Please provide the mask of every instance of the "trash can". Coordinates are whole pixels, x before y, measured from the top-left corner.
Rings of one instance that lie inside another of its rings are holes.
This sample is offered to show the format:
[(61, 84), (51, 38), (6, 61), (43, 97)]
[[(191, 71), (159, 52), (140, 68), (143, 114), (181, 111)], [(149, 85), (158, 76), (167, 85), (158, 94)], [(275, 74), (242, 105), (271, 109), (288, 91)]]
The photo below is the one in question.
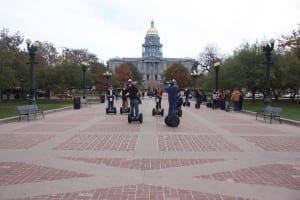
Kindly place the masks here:
[(100, 95), (100, 103), (105, 103), (105, 95)]
[(81, 105), (81, 102), (80, 97), (74, 97), (74, 109), (80, 109)]

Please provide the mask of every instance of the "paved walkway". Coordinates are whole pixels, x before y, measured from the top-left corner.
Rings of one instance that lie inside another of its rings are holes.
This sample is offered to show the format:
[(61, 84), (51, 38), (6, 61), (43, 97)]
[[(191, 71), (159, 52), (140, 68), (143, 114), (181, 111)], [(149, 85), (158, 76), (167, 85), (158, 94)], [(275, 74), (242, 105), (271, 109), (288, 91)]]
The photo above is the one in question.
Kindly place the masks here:
[[(106, 104), (96, 104), (76, 110), (72, 109), (46, 115), (44, 119), (38, 118), (29, 122), (25, 121), (17, 122), (0, 125), (0, 199), (35, 200), (90, 200), (94, 199), (111, 200), (121, 199), (136, 200), (161, 200), (223, 199), (290, 200), (300, 200), (300, 127), (276, 122), (272, 124), (262, 120), (256, 121), (254, 116), (238, 113), (207, 109), (204, 105), (198, 110), (194, 109), (194, 102), (190, 108), (184, 108), (180, 126), (176, 128), (167, 127), (164, 123), (164, 119), (159, 116), (152, 117), (152, 110), (155, 100), (146, 98), (140, 108), (144, 115), (144, 124), (136, 123), (128, 124), (126, 115), (119, 115), (120, 99), (117, 103), (118, 115), (105, 115)], [(164, 99), (163, 106), (167, 112), (167, 103)]]

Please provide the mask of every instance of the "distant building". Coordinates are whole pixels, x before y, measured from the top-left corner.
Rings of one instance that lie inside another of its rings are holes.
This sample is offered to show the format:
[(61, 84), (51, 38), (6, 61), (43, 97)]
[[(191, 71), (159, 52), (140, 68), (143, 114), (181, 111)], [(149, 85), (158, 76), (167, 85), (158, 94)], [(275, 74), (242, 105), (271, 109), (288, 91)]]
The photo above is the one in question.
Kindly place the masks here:
[(168, 66), (174, 64), (181, 64), (187, 68), (190, 72), (197, 60), (190, 58), (163, 58), (162, 47), (163, 46), (160, 42), (160, 38), (157, 30), (154, 26), (154, 22), (151, 20), (151, 27), (147, 31), (144, 44), (142, 44), (142, 57), (138, 58), (112, 58), (108, 60), (109, 67), (114, 71), (116, 67), (124, 63), (130, 62), (136, 66), (139, 70), (143, 77), (143, 82), (151, 86), (151, 87), (157, 84), (161, 84), (163, 80), (162, 79), (162, 75)]

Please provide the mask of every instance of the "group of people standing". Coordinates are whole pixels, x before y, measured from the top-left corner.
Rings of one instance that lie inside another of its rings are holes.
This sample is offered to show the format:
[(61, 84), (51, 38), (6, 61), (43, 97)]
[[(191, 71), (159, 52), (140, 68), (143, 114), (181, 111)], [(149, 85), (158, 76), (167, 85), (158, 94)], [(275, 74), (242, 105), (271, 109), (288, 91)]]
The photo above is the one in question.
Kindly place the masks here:
[(242, 110), (243, 100), (243, 93), (239, 90), (236, 88), (235, 88), (232, 93), (231, 95), (230, 90), (224, 90), (226, 91), (220, 90), (219, 90), (213, 93), (212, 96), (212, 109), (215, 109), (219, 107), (222, 109), (224, 109), (226, 111), (230, 111), (230, 101), (232, 101), (234, 110), (236, 112)]

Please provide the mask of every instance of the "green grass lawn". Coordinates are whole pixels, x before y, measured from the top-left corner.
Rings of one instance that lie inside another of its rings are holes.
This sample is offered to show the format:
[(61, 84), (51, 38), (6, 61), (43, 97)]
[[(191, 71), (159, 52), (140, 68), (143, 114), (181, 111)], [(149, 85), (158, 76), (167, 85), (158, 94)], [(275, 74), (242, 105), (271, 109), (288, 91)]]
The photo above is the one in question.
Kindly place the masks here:
[[(272, 106), (280, 107), (283, 108), (281, 115), (284, 118), (300, 121), (300, 103), (295, 101), (285, 100), (282, 100), (278, 101), (274, 101), (272, 102)], [(2, 101), (0, 104), (0, 119), (8, 117), (17, 116), (18, 116), (17, 108), (15, 108), (19, 105), (27, 105), (29, 101), (14, 100), (10, 100), (12, 101)], [(44, 110), (48, 110), (60, 108), (67, 106), (72, 106), (73, 104), (73, 100), (71, 99), (54, 99), (48, 100), (44, 99), (46, 100), (38, 100), (37, 104), (38, 104), (39, 109)], [(263, 101), (261, 100), (255, 100), (255, 102), (252, 102), (252, 100), (246, 99), (243, 104), (243, 110), (247, 110), (256, 112), (261, 110), (263, 106)]]
[[(18, 116), (17, 106), (22, 105), (28, 105), (28, 100), (15, 100), (5, 101), (5, 100), (0, 103), (0, 119), (1, 119), (9, 117)], [(53, 99), (49, 100), (45, 99), (40, 100), (40, 98), (37, 102), (39, 109), (44, 111), (46, 110), (50, 110), (64, 107), (73, 105), (73, 101), (69, 99), (64, 100), (60, 99)]]
[[(282, 118), (285, 118), (300, 121), (300, 102), (288, 100), (281, 100), (277, 101), (272, 101), (272, 106), (276, 107), (280, 107), (283, 109), (281, 115)], [(255, 100), (255, 102), (251, 102), (253, 101), (248, 99), (246, 101), (245, 99), (243, 106), (243, 110), (247, 110), (256, 112), (261, 110), (263, 106), (263, 100)]]

